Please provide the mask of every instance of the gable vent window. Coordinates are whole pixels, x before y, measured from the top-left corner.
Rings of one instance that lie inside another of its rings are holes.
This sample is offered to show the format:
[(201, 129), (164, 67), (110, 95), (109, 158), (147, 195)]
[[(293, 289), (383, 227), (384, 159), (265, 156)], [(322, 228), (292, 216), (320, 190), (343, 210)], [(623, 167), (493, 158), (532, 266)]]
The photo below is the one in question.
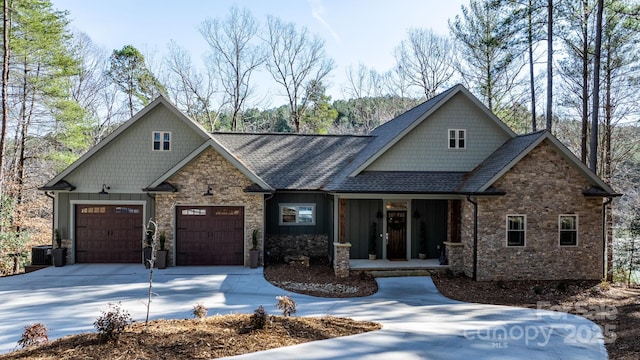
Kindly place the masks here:
[(464, 149), (466, 146), (466, 130), (464, 129), (450, 129), (448, 130), (449, 136), (449, 146), (447, 146), (451, 149)]
[(171, 132), (163, 132), (157, 131), (153, 133), (153, 151), (171, 151)]

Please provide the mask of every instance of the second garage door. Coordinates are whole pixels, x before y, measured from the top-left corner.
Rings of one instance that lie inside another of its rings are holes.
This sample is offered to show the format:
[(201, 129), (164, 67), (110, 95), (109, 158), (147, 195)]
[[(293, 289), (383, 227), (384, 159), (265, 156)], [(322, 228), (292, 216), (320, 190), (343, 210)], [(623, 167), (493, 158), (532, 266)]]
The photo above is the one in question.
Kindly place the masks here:
[(176, 265), (244, 265), (244, 211), (242, 207), (205, 206), (184, 206), (177, 207), (176, 224)]

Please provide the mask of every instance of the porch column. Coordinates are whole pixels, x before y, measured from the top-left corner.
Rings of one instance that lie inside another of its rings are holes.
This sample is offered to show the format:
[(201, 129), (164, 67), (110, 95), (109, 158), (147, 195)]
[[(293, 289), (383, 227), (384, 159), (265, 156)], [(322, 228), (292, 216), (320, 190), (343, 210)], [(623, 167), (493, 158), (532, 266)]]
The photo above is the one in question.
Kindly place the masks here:
[(344, 243), (334, 242), (334, 272), (336, 277), (340, 278), (349, 277), (350, 265), (349, 263), (351, 243)]
[(455, 273), (460, 273), (464, 271), (464, 260), (463, 256), (464, 244), (460, 242), (453, 242), (445, 241), (444, 244), (446, 248), (446, 252), (449, 268), (449, 269)]

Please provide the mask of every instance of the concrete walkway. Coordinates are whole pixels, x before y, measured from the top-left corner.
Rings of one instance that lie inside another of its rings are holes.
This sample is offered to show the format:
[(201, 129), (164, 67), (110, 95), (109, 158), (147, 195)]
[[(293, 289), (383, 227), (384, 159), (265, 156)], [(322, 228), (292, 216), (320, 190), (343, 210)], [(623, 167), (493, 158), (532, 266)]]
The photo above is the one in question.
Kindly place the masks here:
[[(276, 296), (286, 294), (292, 296), (297, 303), (298, 316), (320, 316), (329, 315), (381, 322), (383, 330), (359, 335), (316, 342), (235, 357), (239, 359), (382, 359), (540, 359), (606, 359), (607, 355), (599, 328), (592, 322), (577, 316), (517, 308), (456, 302), (441, 296), (429, 277), (378, 278), (379, 293), (368, 297), (344, 299), (327, 299), (288, 293), (266, 282), (262, 275), (262, 269), (250, 269), (242, 267), (177, 267), (154, 271), (154, 291), (157, 295), (151, 305), (152, 318), (191, 318), (192, 307), (200, 302), (209, 309), (209, 314), (250, 313), (260, 304), (271, 314), (281, 313), (275, 308)], [(142, 265), (70, 265), (59, 268), (48, 268), (24, 275), (0, 278), (0, 354), (13, 350), (25, 326), (37, 322), (46, 324), (51, 339), (66, 335), (94, 330), (93, 323), (110, 302), (120, 302), (136, 321), (144, 321), (149, 274)]]

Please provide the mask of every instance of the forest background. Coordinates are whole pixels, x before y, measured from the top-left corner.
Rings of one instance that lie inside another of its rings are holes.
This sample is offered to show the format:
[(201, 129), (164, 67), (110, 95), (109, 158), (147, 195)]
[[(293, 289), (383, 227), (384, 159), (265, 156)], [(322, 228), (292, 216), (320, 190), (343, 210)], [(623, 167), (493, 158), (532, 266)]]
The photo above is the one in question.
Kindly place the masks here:
[[(80, 30), (72, 27), (69, 12), (55, 8), (49, 0), (2, 0), (2, 115), (0, 131), (0, 274), (12, 274), (30, 261), (29, 252), (32, 246), (52, 243), (52, 199), (39, 188), (161, 93), (209, 131), (318, 133), (323, 134), (363, 134), (455, 84), (460, 82), (518, 134), (547, 129), (560, 139), (577, 157), (622, 195), (608, 206), (609, 248), (619, 274), (638, 268), (640, 261), (640, 77), (640, 5), (634, 0), (472, 0), (461, 6), (459, 14), (448, 20), (448, 33), (442, 35), (427, 27), (407, 27), (405, 37), (391, 49), (395, 63), (384, 71), (363, 63), (351, 64), (345, 71), (343, 83), (333, 85), (343, 97), (332, 99), (327, 90), (337, 65), (326, 50), (325, 41), (306, 27), (274, 16), (258, 18), (241, 3), (214, 17), (204, 17), (196, 30), (207, 45), (205, 61), (195, 62), (189, 50), (170, 39), (160, 59), (154, 51), (146, 53), (127, 43), (116, 49), (105, 49)], [(265, 94), (257, 91), (262, 88), (273, 89)]]

